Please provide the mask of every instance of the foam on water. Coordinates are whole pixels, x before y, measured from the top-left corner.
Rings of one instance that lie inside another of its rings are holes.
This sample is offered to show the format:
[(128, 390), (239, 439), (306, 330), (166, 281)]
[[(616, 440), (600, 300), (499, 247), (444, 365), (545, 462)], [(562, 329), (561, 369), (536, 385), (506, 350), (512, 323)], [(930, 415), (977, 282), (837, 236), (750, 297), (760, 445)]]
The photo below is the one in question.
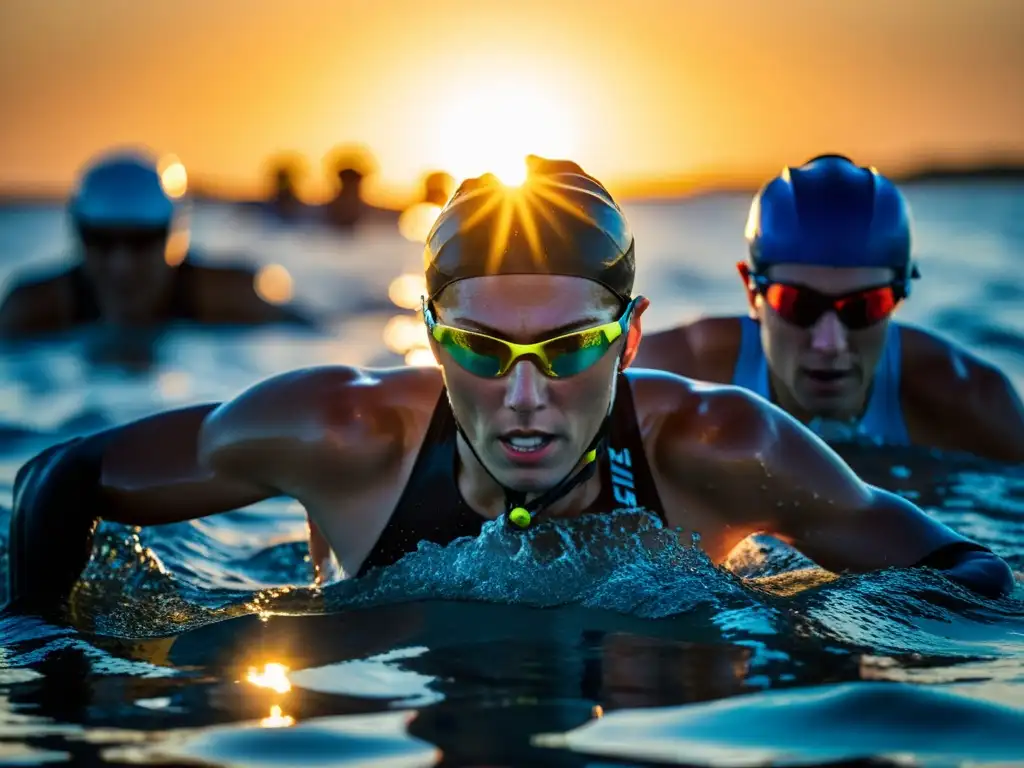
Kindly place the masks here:
[[(309, 586), (308, 558), (298, 542), (285, 543), (244, 561), (261, 579), (239, 580), (235, 589), (206, 581), (204, 570), (170, 572), (144, 541), (159, 534), (104, 524), (74, 601), (79, 614), (88, 614), (93, 630), (116, 636), (160, 636), (249, 613), (352, 610), (420, 600), (463, 600), (545, 607), (572, 605), (653, 620), (693, 616), (707, 617), (725, 638), (753, 642), (798, 631), (821, 642), (885, 654), (920, 653), (948, 656), (1001, 656), (1012, 652), (1013, 633), (1024, 630), (1019, 591), (1005, 600), (988, 602), (928, 570), (894, 570), (838, 578), (798, 561), (794, 570), (792, 553), (782, 546), (760, 549), (760, 570), (749, 550), (741, 552), (743, 579), (724, 567), (716, 567), (696, 545), (684, 543), (656, 517), (633, 509), (573, 522), (548, 521), (526, 532), (512, 531), (499, 520), (486, 524), (481, 535), (440, 546), (426, 542), (393, 566), (372, 572), (359, 580), (344, 579), (320, 589)], [(261, 588), (271, 562), (283, 584)], [(183, 526), (193, 540), (201, 541), (202, 528)]]

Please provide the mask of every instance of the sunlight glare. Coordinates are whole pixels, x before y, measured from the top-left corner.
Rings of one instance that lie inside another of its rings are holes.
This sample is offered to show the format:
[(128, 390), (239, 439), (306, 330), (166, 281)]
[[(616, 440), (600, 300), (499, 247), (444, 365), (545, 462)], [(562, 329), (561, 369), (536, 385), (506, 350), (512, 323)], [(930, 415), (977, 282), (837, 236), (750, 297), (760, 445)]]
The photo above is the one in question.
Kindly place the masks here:
[(421, 298), (428, 293), (425, 276), (420, 272), (418, 273), (405, 273), (397, 277), (389, 284), (388, 293), (389, 299), (397, 306), (403, 309), (414, 310), (419, 309), (421, 302)]
[(412, 367), (437, 367), (437, 362), (430, 348), (419, 347), (411, 350), (405, 356), (405, 364)]
[(383, 331), (383, 339), (388, 349), (399, 354), (405, 354), (417, 348), (425, 348), (430, 344), (425, 324), (416, 315), (397, 315), (388, 321)]
[(508, 163), (504, 162), (496, 166), (492, 173), (507, 187), (515, 188), (520, 186), (527, 180), (527, 171), (526, 154), (519, 158), (509, 158)]
[(526, 155), (534, 154), (550, 158), (566, 158), (575, 155), (575, 132), (567, 107), (535, 81), (521, 82), (491, 82), (474, 84), (449, 93), (445, 102), (449, 104), (439, 115), (440, 164), (459, 180), (491, 173), (506, 185), (517, 186), (526, 179)]
[(270, 689), (278, 693), (286, 693), (291, 690), (291, 684), (287, 677), (288, 668), (283, 664), (271, 662), (265, 664), (262, 671), (252, 667), (248, 669), (247, 681), (258, 687)]
[(441, 211), (441, 207), (432, 203), (422, 202), (413, 205), (406, 209), (400, 216), (398, 223), (400, 234), (406, 239), (412, 242), (425, 243), (432, 227)]
[(175, 267), (179, 266), (187, 257), (190, 244), (190, 233), (188, 229), (183, 227), (173, 229), (167, 238), (165, 246), (164, 257), (165, 262), (168, 266)]
[(190, 391), (192, 382), (190, 376), (186, 371), (178, 370), (166, 370), (157, 376), (157, 388), (163, 398), (171, 400), (183, 399), (187, 397)]
[(272, 705), (270, 709), (270, 715), (260, 720), (260, 726), (264, 728), (284, 728), (292, 726), (295, 722), (292, 716), (284, 715), (282, 709), (279, 705)]
[(187, 191), (188, 183), (187, 172), (183, 164), (175, 155), (167, 155), (158, 162), (158, 169), (161, 185), (168, 196), (175, 199), (182, 197)]
[(284, 266), (277, 264), (269, 264), (260, 269), (254, 279), (254, 288), (257, 294), (266, 302), (277, 305), (289, 302), (293, 295), (293, 283), (290, 273)]

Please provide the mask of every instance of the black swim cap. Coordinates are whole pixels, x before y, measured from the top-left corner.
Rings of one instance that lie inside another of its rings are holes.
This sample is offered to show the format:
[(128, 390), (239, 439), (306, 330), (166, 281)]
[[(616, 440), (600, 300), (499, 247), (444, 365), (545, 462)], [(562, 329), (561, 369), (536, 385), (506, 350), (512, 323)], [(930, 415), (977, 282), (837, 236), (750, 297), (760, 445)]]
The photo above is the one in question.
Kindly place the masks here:
[(911, 253), (911, 228), (909, 207), (896, 185), (873, 168), (860, 167), (844, 155), (829, 154), (815, 157), (798, 167), (784, 169), (780, 175), (763, 186), (753, 199), (746, 230), (750, 261), (755, 270), (762, 270), (774, 264), (801, 264), (843, 267), (888, 267), (894, 269), (903, 281), (919, 275)]
[(571, 161), (550, 160), (532, 156), (528, 159), (528, 177), (522, 187), (508, 188), (490, 174), (465, 181), (441, 211), (427, 239), (424, 256), (425, 276), (430, 299), (434, 299), (446, 286), (463, 279), (488, 275), (541, 274), (576, 276), (596, 281), (624, 300), (631, 296), (635, 271), (633, 234), (623, 213), (604, 186)]

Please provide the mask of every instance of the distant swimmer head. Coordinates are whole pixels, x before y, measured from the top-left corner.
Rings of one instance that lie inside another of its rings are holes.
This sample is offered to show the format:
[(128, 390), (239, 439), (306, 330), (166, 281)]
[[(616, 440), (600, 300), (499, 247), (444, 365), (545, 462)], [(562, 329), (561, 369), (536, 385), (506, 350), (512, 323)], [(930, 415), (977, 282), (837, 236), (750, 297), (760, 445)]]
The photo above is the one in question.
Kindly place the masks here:
[(102, 154), (89, 162), (82, 173), (68, 203), (69, 216), (82, 249), (86, 272), (92, 281), (105, 314), (141, 317), (151, 310), (168, 286), (168, 267), (177, 266), (185, 257), (188, 247), (188, 219), (184, 201), (187, 182), (184, 166), (174, 158), (160, 158), (144, 150), (120, 149)]
[[(519, 526), (558, 494), (575, 485), (576, 470), (593, 473), (592, 453), (600, 440), (614, 394), (617, 371), (630, 363), (640, 339), (639, 319), (648, 302), (632, 295), (635, 271), (633, 234), (625, 215), (604, 186), (573, 162), (530, 157), (526, 182), (510, 188), (491, 175), (465, 181), (444, 206), (427, 239), (424, 258), (427, 289), (423, 310), (431, 345), (443, 371), (452, 408), (465, 441), (483, 467), (505, 489), (510, 522)], [(541, 505), (532, 507), (525, 498), (538, 493)]]
[(799, 167), (788, 168), (760, 189), (752, 201), (746, 231), (750, 260), (737, 265), (746, 287), (752, 316), (761, 323), (761, 338), (778, 398), (793, 412), (838, 419), (856, 416), (864, 406), (879, 359), (884, 352), (890, 316), (910, 292), (911, 281), (920, 275), (911, 250), (911, 217), (907, 203), (895, 184), (872, 168), (861, 167), (845, 156), (832, 154), (815, 157)]
[(843, 155), (827, 154), (818, 156), (797, 167), (787, 167), (756, 194), (751, 205), (746, 231), (751, 266), (758, 272), (777, 264), (800, 264), (833, 267), (875, 267), (893, 269), (897, 277), (907, 281), (920, 275), (911, 253), (911, 217), (908, 205), (896, 185), (873, 168), (860, 167)]
[(182, 202), (186, 184), (184, 168), (178, 160), (163, 160), (143, 150), (122, 149), (106, 153), (92, 160), (83, 171), (69, 202), (69, 209), (76, 226), (93, 228), (169, 229), (183, 213)]

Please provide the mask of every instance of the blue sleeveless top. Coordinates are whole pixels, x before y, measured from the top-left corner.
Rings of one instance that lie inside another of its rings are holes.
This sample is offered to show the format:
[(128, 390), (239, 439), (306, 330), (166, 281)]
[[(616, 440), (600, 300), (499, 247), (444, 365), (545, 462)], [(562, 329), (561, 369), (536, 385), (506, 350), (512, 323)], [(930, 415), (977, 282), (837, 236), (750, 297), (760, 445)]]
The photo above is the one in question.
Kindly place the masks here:
[[(807, 426), (825, 440), (845, 438), (867, 439), (874, 443), (897, 446), (908, 446), (910, 441), (900, 402), (901, 350), (900, 326), (894, 322), (889, 324), (885, 347), (876, 369), (867, 407), (859, 422), (844, 431), (842, 426), (814, 418)], [(762, 347), (760, 323), (747, 316), (741, 316), (741, 343), (732, 383), (754, 392), (764, 398), (771, 400), (767, 361)]]

